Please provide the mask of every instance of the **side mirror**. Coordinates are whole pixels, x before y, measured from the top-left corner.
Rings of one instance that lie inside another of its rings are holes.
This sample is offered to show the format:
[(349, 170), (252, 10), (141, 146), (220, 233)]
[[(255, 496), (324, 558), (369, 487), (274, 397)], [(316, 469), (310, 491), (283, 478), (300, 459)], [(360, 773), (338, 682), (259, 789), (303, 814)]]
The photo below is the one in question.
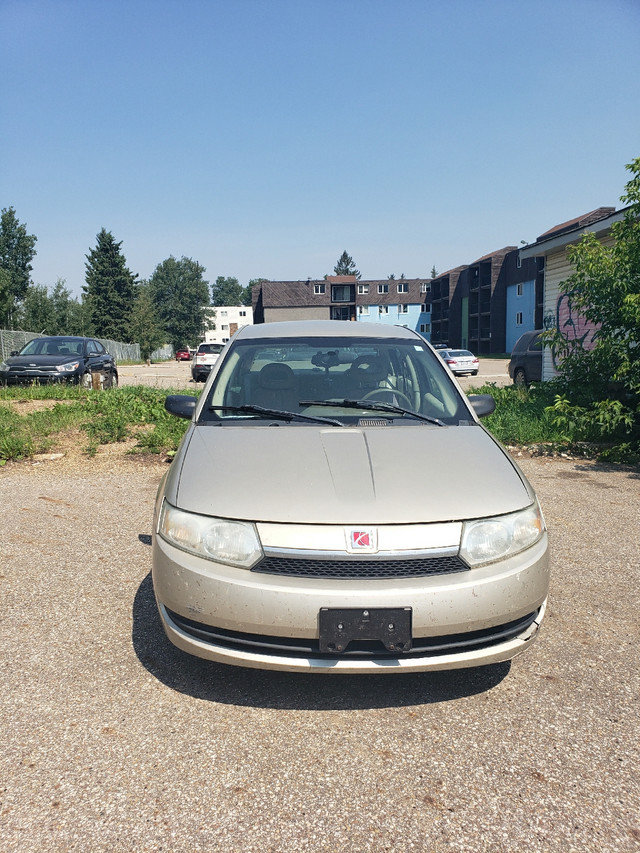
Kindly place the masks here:
[(492, 414), (496, 407), (495, 399), (490, 395), (484, 394), (482, 395), (469, 395), (468, 400), (478, 417), (483, 417)]
[(20, 353), (19, 352), (18, 350), (14, 350), (10, 352), (10, 356), (16, 356)]
[(197, 401), (196, 397), (184, 395), (169, 395), (165, 400), (165, 409), (170, 413), (178, 417), (188, 419), (192, 419), (195, 409)]

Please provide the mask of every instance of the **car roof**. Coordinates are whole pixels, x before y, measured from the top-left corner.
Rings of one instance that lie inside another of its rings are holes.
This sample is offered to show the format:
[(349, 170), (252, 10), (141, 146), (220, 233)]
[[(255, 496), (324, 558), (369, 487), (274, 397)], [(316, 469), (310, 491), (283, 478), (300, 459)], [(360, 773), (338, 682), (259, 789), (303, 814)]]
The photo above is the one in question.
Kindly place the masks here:
[(392, 339), (404, 338), (425, 341), (417, 333), (403, 326), (346, 321), (324, 320), (317, 321), (288, 321), (249, 325), (242, 328), (235, 336), (234, 340), (299, 338), (314, 337), (326, 337)]

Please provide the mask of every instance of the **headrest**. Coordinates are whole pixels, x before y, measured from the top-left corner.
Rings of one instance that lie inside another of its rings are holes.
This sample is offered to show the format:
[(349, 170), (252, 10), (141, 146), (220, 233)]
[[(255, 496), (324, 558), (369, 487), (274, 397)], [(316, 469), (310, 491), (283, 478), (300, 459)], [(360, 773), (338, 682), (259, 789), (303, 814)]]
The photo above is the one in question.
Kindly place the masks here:
[(289, 366), (283, 363), (269, 363), (262, 368), (259, 374), (259, 383), (262, 388), (273, 390), (282, 390), (294, 388), (296, 383), (295, 374)]

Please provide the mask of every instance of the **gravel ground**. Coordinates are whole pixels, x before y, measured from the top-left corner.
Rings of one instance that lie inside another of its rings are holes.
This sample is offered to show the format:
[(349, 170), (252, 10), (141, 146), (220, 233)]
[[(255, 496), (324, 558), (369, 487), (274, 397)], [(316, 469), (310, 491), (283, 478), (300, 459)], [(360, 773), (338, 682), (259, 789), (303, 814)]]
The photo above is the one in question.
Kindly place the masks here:
[(3, 851), (243, 851), (381, 853), (385, 851), (566, 851), (602, 853), (640, 850), (638, 611), (640, 585), (638, 551), (640, 474), (565, 459), (519, 459), (538, 492), (547, 517), (553, 551), (553, 577), (548, 615), (537, 644), (510, 664), (484, 669), (382, 678), (301, 676), (237, 669), (189, 658), (166, 642), (156, 615), (150, 576), (150, 535), (154, 494), (165, 465), (103, 451), (90, 461), (66, 457), (35, 463), (10, 464), (0, 471), (1, 666), (0, 847)]

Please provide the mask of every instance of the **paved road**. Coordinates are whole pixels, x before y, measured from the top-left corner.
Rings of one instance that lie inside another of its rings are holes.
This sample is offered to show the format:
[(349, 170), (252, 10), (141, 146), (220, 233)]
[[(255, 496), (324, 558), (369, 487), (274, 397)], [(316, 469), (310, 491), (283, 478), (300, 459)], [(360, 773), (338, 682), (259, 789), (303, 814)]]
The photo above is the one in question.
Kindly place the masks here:
[(170, 851), (386, 853), (471, 851), (553, 853), (629, 853), (640, 850), (640, 726), (638, 506), (640, 475), (562, 459), (522, 459), (523, 467), (540, 494), (550, 529), (554, 561), (550, 605), (540, 638), (527, 654), (506, 665), (486, 669), (384, 678), (301, 676), (236, 669), (188, 658), (167, 643), (156, 617), (149, 571), (152, 503), (164, 465), (101, 456), (75, 467), (63, 460), (37, 465), (9, 465), (0, 470), (2, 690), (0, 694), (0, 847), (4, 853), (39, 851)]

